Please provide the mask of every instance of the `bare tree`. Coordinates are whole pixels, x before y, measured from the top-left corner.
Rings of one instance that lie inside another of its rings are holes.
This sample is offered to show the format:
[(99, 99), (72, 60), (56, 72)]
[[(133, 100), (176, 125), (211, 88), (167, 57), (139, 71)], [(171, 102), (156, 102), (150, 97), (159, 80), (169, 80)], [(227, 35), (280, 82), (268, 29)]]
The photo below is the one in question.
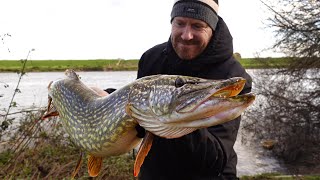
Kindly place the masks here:
[(261, 139), (272, 139), (276, 144), (272, 150), (277, 155), (291, 164), (297, 165), (306, 164), (313, 166), (317, 166), (320, 161), (320, 71), (320, 0), (275, 0), (273, 3), (260, 0), (267, 8), (272, 16), (266, 21), (270, 28), (274, 28), (276, 41), (271, 49), (285, 53), (289, 58), (289, 66), (286, 68), (275, 68), (262, 71), (254, 78), (254, 85), (258, 95), (258, 99), (252, 111), (247, 114), (248, 120), (243, 123), (244, 129), (248, 132), (254, 132), (254, 137)]
[[(272, 48), (278, 48), (281, 52), (291, 56), (292, 57), (320, 57), (320, 1), (316, 0), (277, 0), (276, 5), (268, 4), (267, 5), (264, 1), (260, 1), (267, 6), (274, 16), (269, 18), (267, 23), (273, 28), (275, 29), (277, 41)], [(318, 61), (314, 61), (314, 63), (319, 63)]]

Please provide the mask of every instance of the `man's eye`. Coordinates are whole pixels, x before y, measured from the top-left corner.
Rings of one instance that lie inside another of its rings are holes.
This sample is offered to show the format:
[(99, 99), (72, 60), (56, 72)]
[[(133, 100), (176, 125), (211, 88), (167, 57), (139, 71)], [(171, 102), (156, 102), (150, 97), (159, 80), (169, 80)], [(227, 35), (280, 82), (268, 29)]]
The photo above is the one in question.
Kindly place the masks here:
[(178, 77), (175, 81), (175, 87), (177, 88), (182, 87), (185, 83), (185, 81), (181, 78)]
[(184, 23), (177, 21), (179, 22), (175, 21), (174, 24), (175, 26), (180, 27), (184, 26)]
[(200, 30), (204, 28), (204, 26), (203, 25), (195, 24), (197, 25), (193, 25), (193, 28), (196, 30)]

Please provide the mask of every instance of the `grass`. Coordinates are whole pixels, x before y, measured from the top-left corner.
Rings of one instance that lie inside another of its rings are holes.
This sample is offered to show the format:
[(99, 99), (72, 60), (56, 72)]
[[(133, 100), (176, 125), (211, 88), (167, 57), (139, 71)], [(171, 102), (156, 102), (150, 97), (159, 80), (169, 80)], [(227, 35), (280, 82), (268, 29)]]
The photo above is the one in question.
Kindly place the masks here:
[[(67, 145), (43, 143), (34, 148), (26, 150), (18, 155), (8, 151), (0, 153), (0, 179), (69, 179), (77, 163), (79, 156), (79, 150), (72, 146)], [(134, 160), (131, 154), (123, 154), (125, 155), (111, 157), (107, 159), (104, 159), (102, 169), (97, 179), (111, 179), (126, 180), (135, 179), (133, 176), (133, 168)], [(87, 160), (85, 157), (84, 159), (79, 172), (76, 178), (79, 179), (91, 179), (88, 174), (87, 169)], [(7, 161), (13, 157), (14, 158), (12, 162)]]
[[(136, 70), (137, 68), (138, 60), (105, 60), (99, 59), (97, 60), (28, 60), (26, 66), (26, 71), (29, 72), (33, 71), (34, 72), (38, 72), (59, 71), (63, 71), (66, 69), (84, 70), (91, 71), (108, 71), (131, 70)], [(0, 72), (17, 72), (21, 69), (22, 61), (12, 60), (0, 60)]]
[(241, 59), (240, 62), (246, 69), (254, 69), (271, 68), (281, 68), (286, 67), (291, 63), (289, 62), (293, 60), (290, 58), (243, 58), (245, 59)]
[[(0, 142), (2, 150), (0, 153), (0, 179), (63, 179), (69, 179), (75, 167), (80, 156), (80, 150), (65, 134), (61, 124), (56, 117), (49, 120), (43, 121), (38, 121), (43, 114), (43, 110), (39, 110), (38, 112), (22, 113), (20, 118), (15, 120), (20, 122), (20, 123), (16, 130), (9, 130), (11, 131), (9, 140), (5, 142)], [(102, 169), (99, 175), (96, 179), (134, 180), (133, 173), (134, 158), (132, 152), (118, 156), (110, 157), (104, 159)], [(86, 180), (93, 179), (88, 176), (87, 168), (87, 159), (85, 155), (83, 161), (76, 179)], [(2, 135), (6, 136), (6, 133), (2, 131), (0, 126), (0, 140)]]
[[(63, 71), (66, 69), (73, 69), (83, 71), (109, 71), (132, 70), (137, 70), (138, 66), (138, 60), (133, 60), (111, 59), (98, 59), (94, 60), (28, 60), (26, 66), (26, 72), (38, 72), (59, 71)], [(271, 68), (278, 67), (283, 67), (287, 66), (290, 61), (290, 58), (246, 58), (238, 61), (247, 69)], [(0, 72), (17, 72), (21, 69), (22, 61), (14, 60), (0, 60)]]
[(277, 173), (263, 173), (265, 174), (261, 174), (253, 176), (243, 176), (239, 179), (244, 180), (298, 180), (296, 179), (303, 180), (320, 180), (320, 175), (284, 175)]

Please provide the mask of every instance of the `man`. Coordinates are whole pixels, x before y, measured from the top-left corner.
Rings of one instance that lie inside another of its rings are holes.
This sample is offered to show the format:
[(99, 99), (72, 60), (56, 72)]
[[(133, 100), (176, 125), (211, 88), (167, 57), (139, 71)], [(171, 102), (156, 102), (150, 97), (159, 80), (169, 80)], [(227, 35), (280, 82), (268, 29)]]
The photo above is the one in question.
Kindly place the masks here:
[[(157, 45), (144, 53), (139, 61), (138, 78), (150, 75), (159, 74), (171, 74), (193, 76), (211, 79), (225, 79), (237, 76), (246, 78), (247, 82), (242, 93), (247, 93), (251, 91), (251, 79), (242, 66), (233, 57), (233, 49), (232, 38), (226, 25), (222, 18), (217, 15), (218, 9), (218, 0), (175, 0), (171, 15), (172, 30), (168, 42)], [(139, 179), (144, 180), (149, 180), (192, 179), (196, 180), (207, 179), (237, 179), (236, 172), (237, 157), (233, 147), (235, 143), (240, 122), (240, 117), (235, 120), (224, 124), (196, 131), (188, 135), (175, 139), (167, 139), (155, 137), (152, 147), (141, 168)]]

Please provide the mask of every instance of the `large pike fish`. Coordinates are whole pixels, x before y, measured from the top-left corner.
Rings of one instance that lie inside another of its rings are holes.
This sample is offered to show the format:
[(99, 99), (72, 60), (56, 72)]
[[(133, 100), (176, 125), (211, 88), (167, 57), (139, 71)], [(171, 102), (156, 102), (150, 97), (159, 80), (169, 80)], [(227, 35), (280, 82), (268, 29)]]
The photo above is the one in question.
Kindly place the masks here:
[[(135, 128), (138, 124), (146, 130), (146, 134), (141, 144), (134, 167), (134, 175), (137, 176), (144, 159), (152, 145), (152, 137), (155, 135), (166, 138), (177, 138), (190, 133), (198, 129), (217, 125), (232, 120), (237, 117), (254, 101), (255, 97), (253, 94), (238, 95), (244, 87), (245, 79), (238, 77), (225, 80), (212, 80), (176, 75), (155, 75), (138, 79), (107, 96), (102, 97), (96, 92), (81, 82), (77, 74), (72, 69), (65, 72), (67, 78), (51, 82), (48, 87), (49, 95), (49, 102), (47, 114), (43, 116), (43, 119), (53, 116), (59, 116), (63, 126), (75, 144), (83, 151), (89, 154), (88, 165), (88, 171), (90, 176), (97, 176), (101, 168), (103, 158), (122, 154), (130, 151), (140, 142)], [(72, 175), (74, 177), (79, 169), (82, 159), (81, 157), (77, 166)]]

